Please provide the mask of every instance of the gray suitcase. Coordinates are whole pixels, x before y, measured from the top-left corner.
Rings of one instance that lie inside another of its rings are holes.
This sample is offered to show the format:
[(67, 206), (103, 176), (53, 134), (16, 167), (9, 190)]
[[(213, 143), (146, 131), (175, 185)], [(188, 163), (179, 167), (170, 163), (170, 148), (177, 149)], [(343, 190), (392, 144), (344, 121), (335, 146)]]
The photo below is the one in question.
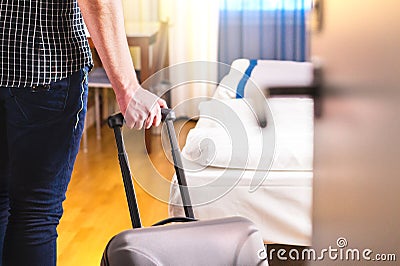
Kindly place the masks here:
[(113, 237), (106, 246), (101, 262), (101, 266), (130, 265), (167, 265), (180, 266), (197, 265), (201, 266), (210, 265), (268, 265), (266, 252), (261, 235), (255, 225), (247, 219), (242, 217), (233, 217), (200, 221), (195, 220), (188, 191), (179, 148), (176, 138), (173, 122), (175, 118), (173, 111), (168, 109), (162, 109), (163, 119), (166, 125), (171, 146), (171, 150), (185, 212), (186, 217), (172, 217), (164, 220), (151, 227), (142, 228), (134, 188), (121, 132), (123, 124), (123, 116), (119, 114), (111, 116), (108, 120), (108, 124), (114, 130), (118, 151), (118, 155), (133, 228), (120, 233)]

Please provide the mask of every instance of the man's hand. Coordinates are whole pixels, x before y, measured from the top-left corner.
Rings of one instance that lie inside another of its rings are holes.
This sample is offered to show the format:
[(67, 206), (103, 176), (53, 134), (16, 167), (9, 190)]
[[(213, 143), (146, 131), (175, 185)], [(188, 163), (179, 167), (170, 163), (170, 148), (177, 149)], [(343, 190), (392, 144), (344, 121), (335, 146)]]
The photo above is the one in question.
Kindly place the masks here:
[(167, 108), (167, 104), (164, 100), (152, 93), (140, 87), (138, 87), (132, 94), (128, 95), (129, 99), (124, 99), (124, 101), (128, 103), (126, 110), (122, 110), (126, 123), (127, 127), (141, 130), (144, 126), (147, 130), (152, 126), (158, 126), (161, 122), (161, 108)]

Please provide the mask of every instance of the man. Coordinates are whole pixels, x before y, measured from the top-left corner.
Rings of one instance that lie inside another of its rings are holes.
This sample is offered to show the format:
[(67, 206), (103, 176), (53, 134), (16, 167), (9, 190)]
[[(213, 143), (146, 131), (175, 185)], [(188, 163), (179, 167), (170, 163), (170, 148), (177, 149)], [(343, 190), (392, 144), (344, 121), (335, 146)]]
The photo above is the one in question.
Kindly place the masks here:
[(1, 0), (0, 7), (0, 187), (0, 265), (39, 265), (43, 266), (56, 264), (56, 229), (62, 214), (62, 204), (78, 150), (86, 112), (87, 90), (87, 73), (93, 65), (83, 26), (83, 17), (114, 89), (121, 110), (129, 127), (139, 129), (159, 125), (161, 118), (160, 107), (166, 107), (166, 103), (156, 96), (141, 88), (137, 80), (127, 44), (123, 23), (123, 13), (120, 1), (112, 0), (7, 0)]

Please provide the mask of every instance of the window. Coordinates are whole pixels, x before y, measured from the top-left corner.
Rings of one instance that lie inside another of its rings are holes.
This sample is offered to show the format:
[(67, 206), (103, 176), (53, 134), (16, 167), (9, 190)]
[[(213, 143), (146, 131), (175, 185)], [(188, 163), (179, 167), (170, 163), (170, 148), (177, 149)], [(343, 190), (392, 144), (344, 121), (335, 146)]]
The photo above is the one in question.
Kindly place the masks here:
[(307, 13), (311, 10), (312, 4), (312, 0), (220, 0), (219, 48), (218, 53), (219, 61), (228, 64), (238, 58), (282, 60), (307, 61), (308, 57), (308, 39), (306, 23), (307, 17)]

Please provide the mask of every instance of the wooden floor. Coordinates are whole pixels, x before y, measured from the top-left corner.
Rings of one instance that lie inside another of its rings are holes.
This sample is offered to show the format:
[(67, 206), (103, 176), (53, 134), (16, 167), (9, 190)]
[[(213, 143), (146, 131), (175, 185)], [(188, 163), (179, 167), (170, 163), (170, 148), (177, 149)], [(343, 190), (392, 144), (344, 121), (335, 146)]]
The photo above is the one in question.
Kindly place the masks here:
[[(118, 161), (116, 148), (112, 130), (103, 125), (101, 140), (97, 140), (93, 129), (88, 129), (88, 153), (81, 151), (78, 155), (71, 181), (64, 204), (64, 214), (58, 228), (58, 266), (66, 266), (86, 265), (85, 266), (99, 265), (104, 248), (111, 237), (118, 233), (131, 227)], [(164, 147), (165, 139), (162, 143), (159, 135), (152, 135), (153, 151), (150, 157), (146, 153), (143, 145), (144, 140), (142, 132), (132, 131), (124, 136), (131, 168), (134, 176), (136, 192), (143, 225), (148, 226), (168, 216), (167, 207), (169, 188), (169, 181), (173, 175), (173, 167), (165, 153), (170, 151)], [(175, 123), (180, 145), (183, 145), (188, 129), (194, 126), (194, 122), (179, 121)]]

